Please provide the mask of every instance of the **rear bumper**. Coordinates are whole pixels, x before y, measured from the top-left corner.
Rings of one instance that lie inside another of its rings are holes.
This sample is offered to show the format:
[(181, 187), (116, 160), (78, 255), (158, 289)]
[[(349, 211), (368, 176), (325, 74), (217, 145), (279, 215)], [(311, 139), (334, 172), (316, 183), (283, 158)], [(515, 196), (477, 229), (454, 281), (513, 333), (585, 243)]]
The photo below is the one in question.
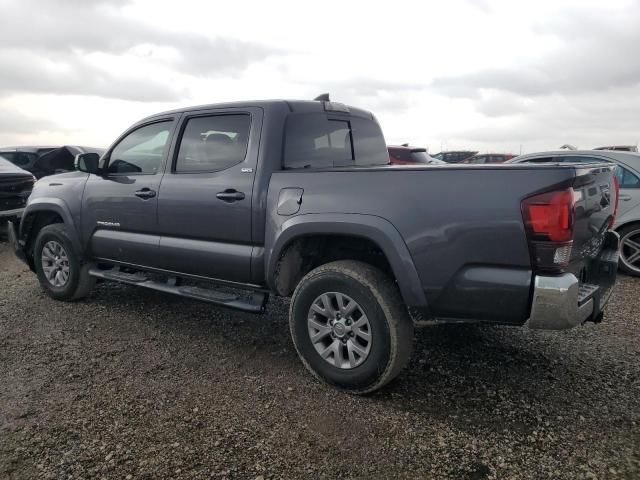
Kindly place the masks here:
[(25, 253), (23, 247), (18, 240), (18, 236), (16, 230), (16, 224), (10, 220), (6, 222), (8, 234), (9, 241), (14, 252), (17, 257), (21, 260), (28, 265), (28, 261)]
[(534, 282), (534, 289), (532, 303), (531, 314), (526, 324), (529, 328), (536, 329), (561, 330), (572, 328), (587, 321), (598, 321), (609, 298), (616, 279), (618, 263), (618, 247), (619, 239), (617, 234), (611, 231), (606, 233), (606, 238), (602, 251), (597, 259), (592, 262), (588, 277), (588, 283), (580, 283), (574, 274), (568, 273), (556, 277), (544, 276), (536, 276)]

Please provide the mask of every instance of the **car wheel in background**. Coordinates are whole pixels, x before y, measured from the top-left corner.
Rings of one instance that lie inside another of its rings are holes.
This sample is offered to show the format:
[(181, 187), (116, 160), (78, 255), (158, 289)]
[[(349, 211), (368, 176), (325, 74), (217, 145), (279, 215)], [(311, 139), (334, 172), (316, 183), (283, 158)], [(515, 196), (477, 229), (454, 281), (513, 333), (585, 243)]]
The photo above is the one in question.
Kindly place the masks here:
[(635, 276), (640, 276), (640, 223), (635, 223), (619, 229), (620, 239), (620, 255), (619, 268), (625, 273)]

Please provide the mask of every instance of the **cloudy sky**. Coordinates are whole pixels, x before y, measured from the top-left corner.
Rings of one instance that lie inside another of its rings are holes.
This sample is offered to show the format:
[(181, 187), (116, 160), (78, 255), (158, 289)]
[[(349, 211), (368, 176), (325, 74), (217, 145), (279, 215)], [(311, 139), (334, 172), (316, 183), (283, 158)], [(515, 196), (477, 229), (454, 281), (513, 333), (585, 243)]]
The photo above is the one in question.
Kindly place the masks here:
[(233, 100), (276, 98), (310, 99), (323, 92), (331, 92), (332, 99), (372, 110), (381, 122), (388, 143), (408, 142), (429, 148), (433, 154), (441, 149), (470, 148), (482, 151), (529, 152), (571, 143), (586, 148), (609, 144), (638, 144), (640, 135), (640, 0), (519, 1), (483, 0), (352, 2), (327, 0), (320, 2), (235, 0), (231, 2), (127, 0), (0, 0), (0, 145), (65, 143), (106, 146), (123, 130), (141, 117), (171, 108)]

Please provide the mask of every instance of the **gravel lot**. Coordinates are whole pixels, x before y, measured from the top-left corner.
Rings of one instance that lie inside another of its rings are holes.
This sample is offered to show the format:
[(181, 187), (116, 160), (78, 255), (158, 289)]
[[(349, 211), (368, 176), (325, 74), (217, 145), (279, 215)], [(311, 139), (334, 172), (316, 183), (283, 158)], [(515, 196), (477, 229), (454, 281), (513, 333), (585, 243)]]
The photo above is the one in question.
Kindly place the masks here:
[(507, 327), (445, 326), (418, 329), (411, 365), (396, 381), (377, 394), (365, 398), (342, 395), (317, 383), (298, 360), (288, 334), (287, 301), (275, 300), (265, 316), (254, 316), (131, 287), (102, 283), (88, 299), (73, 304), (53, 302), (39, 290), (36, 277), (13, 257), (6, 243), (0, 243), (0, 478), (450, 478), (454, 479), (517, 478), (640, 478), (640, 383), (639, 280), (622, 276), (603, 323), (554, 334)]

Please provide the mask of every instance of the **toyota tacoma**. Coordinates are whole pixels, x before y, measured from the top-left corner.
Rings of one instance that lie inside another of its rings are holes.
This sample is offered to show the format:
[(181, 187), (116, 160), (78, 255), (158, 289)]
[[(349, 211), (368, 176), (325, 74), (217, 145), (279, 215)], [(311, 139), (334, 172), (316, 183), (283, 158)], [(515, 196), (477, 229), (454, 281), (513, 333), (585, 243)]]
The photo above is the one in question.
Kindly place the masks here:
[(386, 143), (378, 123), (370, 112), (326, 100), (311, 101), (264, 101), (218, 104), (171, 111), (148, 117), (126, 130), (101, 157), (91, 152), (76, 157), (76, 171), (47, 177), (37, 181), (19, 224), (9, 223), (9, 233), (17, 255), (35, 272), (44, 291), (56, 300), (70, 301), (87, 295), (97, 279), (117, 281), (252, 312), (263, 312), (270, 294), (291, 298), (289, 320), (293, 343), (304, 365), (318, 378), (351, 394), (372, 392), (396, 377), (410, 357), (415, 322), (482, 322), (545, 329), (564, 329), (600, 319), (616, 277), (618, 235), (610, 230), (616, 214), (617, 193), (612, 164), (418, 165), (390, 166)]

